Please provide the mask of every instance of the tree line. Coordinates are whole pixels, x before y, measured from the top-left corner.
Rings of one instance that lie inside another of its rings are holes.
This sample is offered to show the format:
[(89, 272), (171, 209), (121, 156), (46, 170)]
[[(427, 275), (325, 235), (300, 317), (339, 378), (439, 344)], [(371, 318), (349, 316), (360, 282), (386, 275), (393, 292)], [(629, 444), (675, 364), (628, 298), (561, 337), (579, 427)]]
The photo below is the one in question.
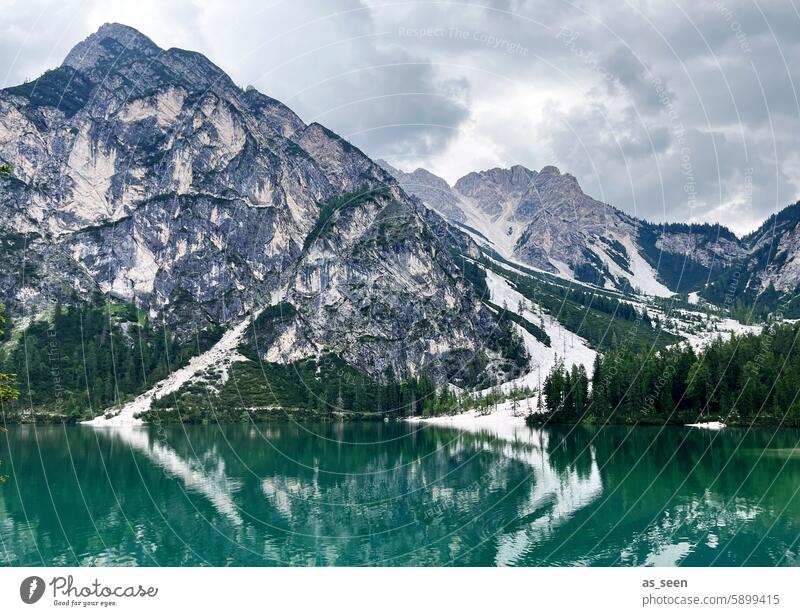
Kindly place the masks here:
[(529, 423), (650, 423), (657, 424), (720, 420), (729, 424), (773, 424), (800, 425), (800, 324), (773, 324), (765, 327), (761, 333), (734, 335), (729, 339), (716, 338), (700, 353), (686, 343), (662, 349), (619, 349), (596, 357), (591, 380), (580, 366), (569, 370), (560, 362), (547, 377), (543, 386), (545, 412), (529, 416)]
[[(521, 400), (531, 399), (532, 391), (527, 388), (516, 388), (506, 393), (496, 386), (481, 394), (458, 391), (446, 384), (439, 385), (423, 374), (398, 378), (390, 368), (379, 377), (372, 376), (350, 365), (336, 355), (328, 354), (320, 358), (311, 358), (287, 364), (265, 362), (256, 357), (232, 365), (223, 386), (220, 373), (213, 372), (185, 385), (174, 393), (153, 402), (152, 409), (142, 417), (147, 422), (192, 423), (242, 421), (283, 418), (356, 419), (375, 419), (450, 415), (470, 409), (488, 413), (500, 403), (509, 400), (523, 412)], [(246, 343), (238, 350), (249, 352)]]
[(69, 305), (56, 304), (50, 317), (38, 319), (25, 328), (6, 334), (5, 341), (0, 348), (0, 372), (13, 375), (14, 387), (19, 390), (19, 398), (3, 409), (7, 421), (23, 419), (32, 414), (42, 419), (74, 421), (95, 415), (107, 408), (120, 404), (144, 391), (185, 363), (195, 354), (210, 347), (220, 335), (220, 331), (204, 331), (190, 342), (180, 342), (171, 331), (162, 324), (152, 323), (147, 314), (130, 305), (105, 303), (97, 296), (91, 303), (79, 302)]
[(552, 282), (544, 275), (516, 266), (514, 271), (500, 266), (488, 259), (484, 259), (482, 263), (487, 268), (513, 282), (516, 290), (528, 300), (538, 306), (566, 329), (584, 338), (592, 347), (605, 352), (617, 348), (619, 340), (633, 339), (637, 344), (663, 346), (678, 342), (680, 338), (662, 329), (662, 324), (656, 319), (651, 319), (646, 309), (638, 309), (631, 303), (617, 298), (599, 289), (586, 290), (563, 283)]

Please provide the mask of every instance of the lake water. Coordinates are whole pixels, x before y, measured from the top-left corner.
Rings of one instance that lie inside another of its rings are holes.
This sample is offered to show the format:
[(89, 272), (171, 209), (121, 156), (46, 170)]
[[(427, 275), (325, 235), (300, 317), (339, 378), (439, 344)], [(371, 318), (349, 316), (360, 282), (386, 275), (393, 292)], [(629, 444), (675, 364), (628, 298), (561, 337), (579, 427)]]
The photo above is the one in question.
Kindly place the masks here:
[(276, 424), (125, 429), (13, 426), (0, 436), (0, 471), (10, 477), (0, 488), (0, 563), (7, 565), (539, 565), (800, 565), (800, 431), (779, 429), (705, 431), (680, 428), (553, 428), (518, 431), (514, 440), (416, 424), (384, 423), (303, 425)]

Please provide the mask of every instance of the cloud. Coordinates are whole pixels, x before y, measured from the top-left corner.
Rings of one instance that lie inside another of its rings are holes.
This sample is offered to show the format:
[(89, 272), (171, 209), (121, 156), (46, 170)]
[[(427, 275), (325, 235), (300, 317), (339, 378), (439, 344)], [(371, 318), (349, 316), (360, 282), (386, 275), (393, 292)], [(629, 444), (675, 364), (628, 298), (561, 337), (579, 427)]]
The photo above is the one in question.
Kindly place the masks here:
[[(627, 3), (592, 7), (590, 13), (575, 5), (552, 13), (526, 4), (519, 19), (503, 19), (498, 14), (489, 22), (495, 36), (522, 40), (529, 52), (523, 57), (473, 49), (454, 52), (452, 46), (438, 45), (449, 62), (470, 61), (462, 70), (472, 84), (473, 116), (486, 100), (500, 101), (521, 89), (530, 93), (527, 110), (514, 103), (518, 116), (510, 119), (501, 102), (493, 116), (506, 119), (503, 128), (484, 114), (478, 126), (465, 125), (471, 134), (457, 138), (431, 166), (445, 171), (451, 180), (466, 172), (478, 157), (464, 152), (466, 144), (501, 138), (491, 149), (493, 164), (541, 167), (543, 159), (575, 174), (589, 193), (639, 216), (670, 220), (722, 221), (741, 233), (750, 230), (771, 214), (797, 199), (800, 189), (795, 164), (799, 157), (794, 137), (800, 128), (800, 109), (796, 88), (800, 83), (800, 68), (790, 60), (800, 55), (800, 42), (792, 34), (800, 24), (800, 16), (790, 7), (757, 7), (753, 2), (716, 1), (685, 5)], [(462, 15), (450, 18), (464, 30), (470, 27)], [(431, 43), (427, 53), (435, 57)]]
[[(522, 164), (536, 169), (550, 163), (575, 174), (589, 193), (636, 215), (672, 220), (720, 220), (743, 232), (798, 197), (800, 148), (795, 137), (800, 131), (799, 15), (790, 3), (756, 3), (749, 0), (708, 0), (691, 3), (570, 3), (541, 0), (488, 0), (441, 3), (360, 0), (288, 2), (174, 0), (168, 3), (144, 0), (131, 4), (85, 0), (79, 8), (50, 0), (19, 0), (8, 3), (0, 24), (0, 68), (9, 86), (59, 63), (71, 46), (108, 20), (136, 26), (160, 45), (195, 49), (206, 54), (243, 86), (250, 84), (288, 104), (307, 121), (319, 120), (375, 157), (384, 157), (403, 167), (423, 165), (453, 181), (476, 168)], [(687, 197), (686, 150), (691, 158), (693, 198)]]
[(322, 122), (369, 152), (380, 152), (391, 157), (403, 155), (428, 156), (441, 151), (469, 114), (469, 82), (463, 78), (440, 78), (430, 60), (412, 50), (379, 46), (381, 35), (372, 19), (371, 10), (356, 0), (334, 4), (319, 0), (300, 3), (276, 2), (266, 5), (260, 2), (208, 3), (185, 0), (167, 3), (143, 0), (134, 4), (86, 2), (78, 18), (64, 25), (62, 3), (39, 1), (19, 12), (11, 10), (2, 28), (4, 58), (12, 58), (18, 53), (22, 61), (8, 63), (7, 86), (38, 75), (46, 69), (59, 64), (71, 46), (108, 21), (118, 21), (136, 27), (163, 47), (178, 46), (203, 52), (243, 85), (252, 85), (289, 105), (306, 121)]

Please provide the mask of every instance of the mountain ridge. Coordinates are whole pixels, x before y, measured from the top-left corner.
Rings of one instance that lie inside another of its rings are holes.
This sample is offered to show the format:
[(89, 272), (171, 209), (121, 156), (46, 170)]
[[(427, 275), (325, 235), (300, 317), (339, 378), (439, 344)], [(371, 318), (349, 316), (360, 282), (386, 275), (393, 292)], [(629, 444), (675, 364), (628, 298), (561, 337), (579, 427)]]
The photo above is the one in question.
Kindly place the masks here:
[(356, 147), (318, 123), (306, 124), (285, 105), (251, 88), (242, 89), (202, 54), (172, 48), (165, 51), (132, 27), (108, 23), (74, 47), (62, 64), (34, 81), (0, 91), (0, 160), (13, 166), (13, 174), (0, 180), (0, 234), (6, 259), (0, 271), (0, 294), (14, 317), (35, 315), (58, 301), (68, 302), (99, 292), (116, 300), (131, 303), (175, 327), (184, 339), (209, 323), (229, 324), (267, 304), (286, 301), (293, 306), (292, 319), (282, 320), (261, 356), (268, 361), (290, 362), (331, 352), (376, 377), (413, 374), (423, 370), (438, 381), (466, 384), (465, 366), (474, 363), (491, 380), (520, 370), (506, 361), (497, 341), (498, 322), (450, 252), (456, 243), (461, 253), (478, 252), (466, 237), (458, 238), (416, 199), (407, 195), (392, 177)]
[[(127, 378), (123, 393), (149, 396), (133, 380), (146, 377), (130, 362), (137, 344), (132, 332), (150, 322), (169, 328), (184, 360), (191, 355), (187, 343), (204, 331), (201, 366), (224, 369), (208, 382), (212, 393), (224, 384), (227, 368), (250, 382), (261, 405), (276, 398), (262, 395), (267, 372), (289, 383), (293, 370), (340, 381), (315, 384), (307, 395), (324, 395), (324, 405), (335, 406), (343, 395), (353, 406), (372, 382), (382, 384), (375, 395), (396, 397), (395, 384), (406, 383), (410, 397), (447, 384), (466, 389), (533, 387), (536, 367), (587, 361), (624, 337), (651, 346), (674, 344), (694, 326), (697, 314), (675, 327), (663, 303), (643, 297), (695, 292), (726, 308), (728, 284), (736, 276), (736, 301), (768, 297), (780, 303), (800, 277), (793, 251), (798, 217), (792, 208), (776, 218), (746, 245), (723, 227), (648, 224), (584, 193), (576, 177), (550, 165), (536, 172), (520, 165), (467, 174), (453, 186), (422, 168), (407, 174), (365, 154), (329, 128), (304, 121), (284, 104), (250, 87), (242, 89), (202, 54), (173, 48), (165, 50), (129, 27), (110, 23), (74, 47), (62, 64), (34, 81), (0, 90), (0, 164), (11, 172), (0, 175), (0, 297), (16, 322), (43, 332), (53, 306), (69, 306), (67, 323), (80, 324), (80, 307), (106, 297), (110, 321), (123, 314), (109, 330), (98, 325), (92, 347), (105, 349), (112, 331), (131, 366), (97, 366), (94, 383), (102, 385), (119, 368)], [(196, 375), (190, 366), (176, 396), (192, 398)], [(106, 386), (94, 404), (126, 401), (117, 388)], [(296, 382), (288, 400), (306, 399)], [(79, 408), (83, 392), (71, 392), (71, 404)], [(166, 343), (155, 363), (163, 372)], [(563, 278), (595, 287), (561, 284)]]
[[(795, 228), (797, 216), (790, 214), (797, 208), (791, 205), (769, 218), (753, 233), (740, 237), (722, 224), (669, 222), (655, 223), (631, 216), (609, 204), (597, 201), (584, 194), (575, 176), (548, 165), (538, 172), (519, 165), (467, 173), (453, 184), (421, 168), (407, 174), (384, 161), (379, 161), (410, 193), (415, 194), (454, 223), (469, 231), (476, 241), (490, 244), (507, 258), (518, 259), (521, 263), (573, 279), (623, 291), (644, 281), (644, 291), (657, 295), (709, 290), (708, 297), (719, 301), (719, 294), (714, 288), (715, 278), (737, 268), (747, 271), (747, 288), (757, 287), (756, 297), (771, 285), (785, 294), (794, 291), (800, 283), (800, 265), (796, 265), (789, 240), (784, 242), (777, 253), (792, 267), (774, 267), (761, 273), (748, 260), (757, 260), (756, 255), (772, 224), (782, 233)], [(573, 214), (562, 218), (562, 224), (554, 225), (550, 222), (560, 211)], [(507, 224), (507, 238), (498, 235), (492, 227)], [(642, 257), (633, 276), (631, 260), (636, 252)], [(528, 241), (538, 236), (552, 239), (550, 244)], [(482, 219), (474, 214), (476, 204), (488, 216)], [(533, 220), (533, 212), (540, 212), (540, 220)]]
[[(403, 170), (384, 159), (377, 159), (374, 161), (396, 177), (399, 175), (404, 178), (411, 177), (427, 177), (451, 190), (466, 178), (484, 175), (493, 175), (504, 172), (515, 172), (515, 170), (523, 170), (528, 173), (551, 173), (555, 172), (578, 182), (577, 178), (572, 174), (568, 172), (561, 173), (560, 168), (554, 165), (545, 165), (541, 170), (537, 171), (520, 164), (514, 164), (507, 167), (496, 166), (468, 172), (459, 178), (452, 184), (444, 178), (435, 174), (424, 167), (416, 167), (410, 172)], [(719, 227), (723, 235), (742, 241), (757, 234), (772, 217), (780, 216), (783, 211), (793, 207), (798, 204), (790, 204), (778, 212), (772, 214), (756, 229), (740, 236), (728, 227), (719, 222), (705, 222), (687, 223), (679, 221), (664, 221), (655, 223), (646, 219), (628, 214), (621, 209), (607, 203), (603, 203), (609, 207), (613, 207), (632, 219), (658, 226), (665, 226), (670, 227), (674, 225), (702, 228), (710, 227), (715, 229)]]

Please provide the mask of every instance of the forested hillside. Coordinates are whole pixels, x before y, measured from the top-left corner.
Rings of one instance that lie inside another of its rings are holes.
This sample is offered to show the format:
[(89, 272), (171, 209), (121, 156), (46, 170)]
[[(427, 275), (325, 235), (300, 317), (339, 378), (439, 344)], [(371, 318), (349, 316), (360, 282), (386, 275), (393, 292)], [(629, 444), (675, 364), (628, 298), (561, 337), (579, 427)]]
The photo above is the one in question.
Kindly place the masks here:
[(546, 409), (545, 414), (529, 416), (529, 423), (681, 423), (716, 420), (731, 424), (767, 424), (800, 425), (800, 346), (798, 342), (800, 324), (772, 324), (758, 334), (735, 335), (729, 340), (716, 339), (699, 354), (685, 344), (655, 351), (651, 349), (610, 351), (603, 357), (598, 355), (591, 380), (591, 392), (586, 372), (574, 369), (569, 372), (559, 365), (548, 376), (543, 387)]
[(191, 343), (178, 344), (172, 332), (157, 323), (151, 322), (146, 314), (127, 304), (106, 304), (98, 297), (94, 302), (63, 306), (57, 303), (51, 317), (36, 320), (26, 328), (7, 331), (0, 349), (0, 372), (13, 374), (16, 388), (20, 391), (19, 398), (4, 408), (5, 419), (11, 421), (32, 413), (42, 420), (76, 420), (91, 417), (109, 407), (114, 406), (144, 391), (185, 363), (195, 354), (210, 347), (220, 337), (221, 329), (211, 326), (199, 332)]
[[(224, 377), (218, 372), (211, 371), (186, 384), (173, 394), (159, 398), (142, 418), (146, 421), (195, 423), (213, 421), (232, 421), (295, 417), (374, 419), (454, 413), (465, 405), (465, 396), (458, 397), (447, 383), (439, 386), (424, 374), (403, 376), (395, 374), (391, 367), (378, 377), (374, 377), (354, 367), (330, 351), (319, 357), (287, 363), (267, 362), (262, 356), (262, 350), (269, 347), (285, 322), (293, 318), (296, 310), (286, 303), (266, 308), (249, 326), (245, 338), (238, 348), (242, 361), (235, 362)], [(525, 365), (524, 349), (515, 343), (508, 320), (500, 318), (496, 334), (497, 344), (505, 346), (506, 357), (516, 357), (519, 365), (508, 365), (503, 370), (514, 371)], [(492, 380), (480, 381), (486, 367), (486, 358), (479, 352), (460, 368), (463, 380), (473, 388), (485, 388), (492, 385)]]
[(513, 283), (517, 291), (534, 304), (540, 306), (566, 329), (586, 339), (593, 348), (603, 351), (614, 350), (623, 339), (636, 345), (663, 346), (678, 342), (680, 338), (661, 329), (660, 324), (652, 321), (646, 310), (637, 310), (631, 303), (620, 298), (618, 294), (563, 281), (551, 276), (506, 261), (507, 268), (496, 263), (503, 258), (495, 255), (498, 259), (484, 259), (483, 265)]

